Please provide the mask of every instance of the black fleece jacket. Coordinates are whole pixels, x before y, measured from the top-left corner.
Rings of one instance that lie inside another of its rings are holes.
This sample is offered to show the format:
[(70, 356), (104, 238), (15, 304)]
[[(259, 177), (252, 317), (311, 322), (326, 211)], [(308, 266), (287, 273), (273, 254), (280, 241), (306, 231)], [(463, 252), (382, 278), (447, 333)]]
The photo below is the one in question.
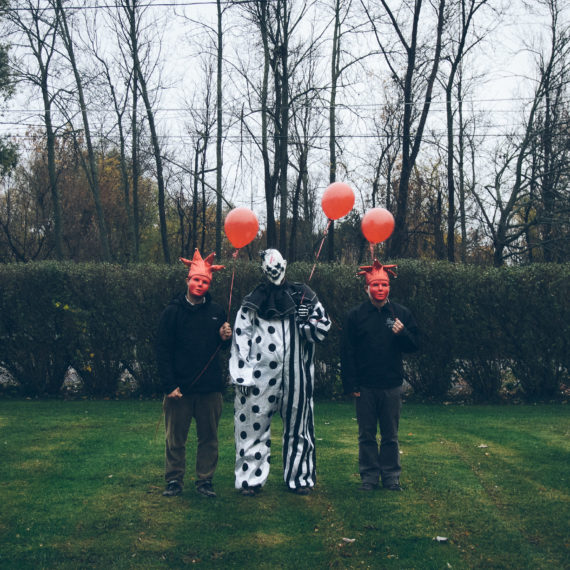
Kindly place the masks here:
[(169, 394), (178, 386), (182, 393), (203, 393), (223, 391), (225, 383), (222, 377), (218, 348), (229, 346), (230, 340), (222, 342), (218, 331), (226, 320), (226, 313), (220, 305), (212, 301), (210, 295), (206, 293), (204, 304), (192, 305), (186, 299), (184, 292), (171, 301), (163, 312), (160, 318), (156, 347), (158, 370), (164, 394)]
[[(350, 311), (344, 324), (341, 351), (341, 366), (343, 386), (345, 393), (358, 392), (360, 387), (389, 389), (399, 386), (403, 383), (403, 372), (402, 353), (416, 351), (419, 347), (419, 333), (417, 324), (411, 312), (404, 306), (391, 302), (386, 303), (381, 309), (377, 309), (368, 299)], [(399, 335), (394, 334), (391, 329), (396, 317), (406, 327)]]

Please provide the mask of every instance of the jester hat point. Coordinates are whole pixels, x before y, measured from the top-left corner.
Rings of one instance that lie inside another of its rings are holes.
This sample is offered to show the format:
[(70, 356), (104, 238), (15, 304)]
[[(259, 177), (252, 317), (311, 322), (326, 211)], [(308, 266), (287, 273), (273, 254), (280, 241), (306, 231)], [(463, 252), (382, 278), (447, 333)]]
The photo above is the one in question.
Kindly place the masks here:
[(213, 272), (226, 268), (222, 265), (212, 265), (216, 253), (212, 253), (203, 260), (198, 249), (196, 249), (192, 261), (181, 257), (180, 260), (189, 268), (188, 279), (196, 275), (204, 277), (211, 281)]
[(394, 264), (390, 265), (383, 265), (376, 259), (374, 259), (373, 265), (359, 267), (358, 276), (365, 276), (365, 281), (367, 286), (371, 284), (372, 282), (380, 280), (390, 280), (390, 275), (396, 278), (396, 273), (392, 270), (398, 266)]

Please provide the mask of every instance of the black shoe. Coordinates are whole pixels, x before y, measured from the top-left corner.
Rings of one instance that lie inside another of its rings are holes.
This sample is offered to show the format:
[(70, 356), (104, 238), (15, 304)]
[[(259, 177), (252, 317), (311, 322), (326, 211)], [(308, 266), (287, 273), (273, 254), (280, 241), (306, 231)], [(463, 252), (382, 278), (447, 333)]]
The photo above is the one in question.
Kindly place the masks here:
[(182, 493), (182, 487), (178, 481), (174, 480), (169, 482), (168, 483), (166, 489), (163, 493), (163, 496), (171, 497), (179, 495)]
[(373, 491), (378, 487), (375, 484), (367, 482), (363, 482), (359, 488), (359, 490), (366, 491)]
[(291, 489), (291, 491), (298, 495), (304, 496), (308, 495), (312, 492), (312, 488), (310, 487), (297, 487), (299, 488)]
[(257, 485), (255, 486), (242, 488), (239, 493), (243, 496), (255, 496), (261, 493), (262, 489), (261, 485)]
[(206, 481), (196, 486), (198, 487), (196, 487), (197, 492), (205, 496), (210, 498), (214, 498), (217, 496), (213, 489), (212, 483), (210, 481)]
[(397, 483), (392, 483), (384, 486), (387, 490), (399, 492), (403, 490), (402, 489), (399, 483), (395, 482)]

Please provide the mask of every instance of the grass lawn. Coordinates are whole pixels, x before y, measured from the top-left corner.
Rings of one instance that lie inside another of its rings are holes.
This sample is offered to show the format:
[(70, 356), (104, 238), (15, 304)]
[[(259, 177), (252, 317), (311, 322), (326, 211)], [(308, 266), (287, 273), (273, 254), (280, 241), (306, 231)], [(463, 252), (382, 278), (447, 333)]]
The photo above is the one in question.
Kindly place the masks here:
[[(513, 568), (570, 569), (569, 515), (570, 411), (566, 405), (476, 407), (404, 404), (400, 431), (404, 492), (398, 493), (380, 490), (368, 494), (358, 490), (357, 427), (351, 402), (316, 402), (316, 417), (318, 484), (315, 493), (304, 498), (286, 492), (282, 479), (279, 417), (273, 422), (273, 461), (271, 475), (263, 493), (254, 498), (241, 497), (233, 488), (233, 405), (226, 403), (220, 429), (220, 461), (214, 482), (218, 498), (210, 499), (197, 495), (192, 486), (195, 432), (192, 427), (189, 443), (187, 486), (183, 495), (169, 499), (162, 497), (163, 428), (155, 429), (162, 413), (159, 401), (0, 401), (0, 406), (0, 568), (175, 568), (192, 565), (203, 568)], [(446, 537), (445, 543), (433, 538)]]

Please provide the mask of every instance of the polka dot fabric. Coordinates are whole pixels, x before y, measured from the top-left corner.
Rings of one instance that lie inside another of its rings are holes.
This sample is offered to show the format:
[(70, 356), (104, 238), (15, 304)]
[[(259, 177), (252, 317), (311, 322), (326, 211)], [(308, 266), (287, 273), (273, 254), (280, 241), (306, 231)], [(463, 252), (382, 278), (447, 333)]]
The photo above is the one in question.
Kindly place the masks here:
[(236, 451), (235, 488), (240, 489), (264, 485), (269, 473), (271, 457), (271, 419), (278, 411), (283, 419), (283, 458), (284, 480), (289, 488), (313, 487), (316, 481), (313, 408), (314, 343), (325, 338), (330, 327), (330, 322), (322, 305), (317, 300), (307, 322), (300, 326), (296, 322), (295, 315), (269, 320), (260, 318), (254, 310), (242, 307), (236, 317), (229, 368), (232, 381), (236, 386), (250, 386), (250, 391), (246, 397), (236, 389), (235, 405), (235, 431)]

